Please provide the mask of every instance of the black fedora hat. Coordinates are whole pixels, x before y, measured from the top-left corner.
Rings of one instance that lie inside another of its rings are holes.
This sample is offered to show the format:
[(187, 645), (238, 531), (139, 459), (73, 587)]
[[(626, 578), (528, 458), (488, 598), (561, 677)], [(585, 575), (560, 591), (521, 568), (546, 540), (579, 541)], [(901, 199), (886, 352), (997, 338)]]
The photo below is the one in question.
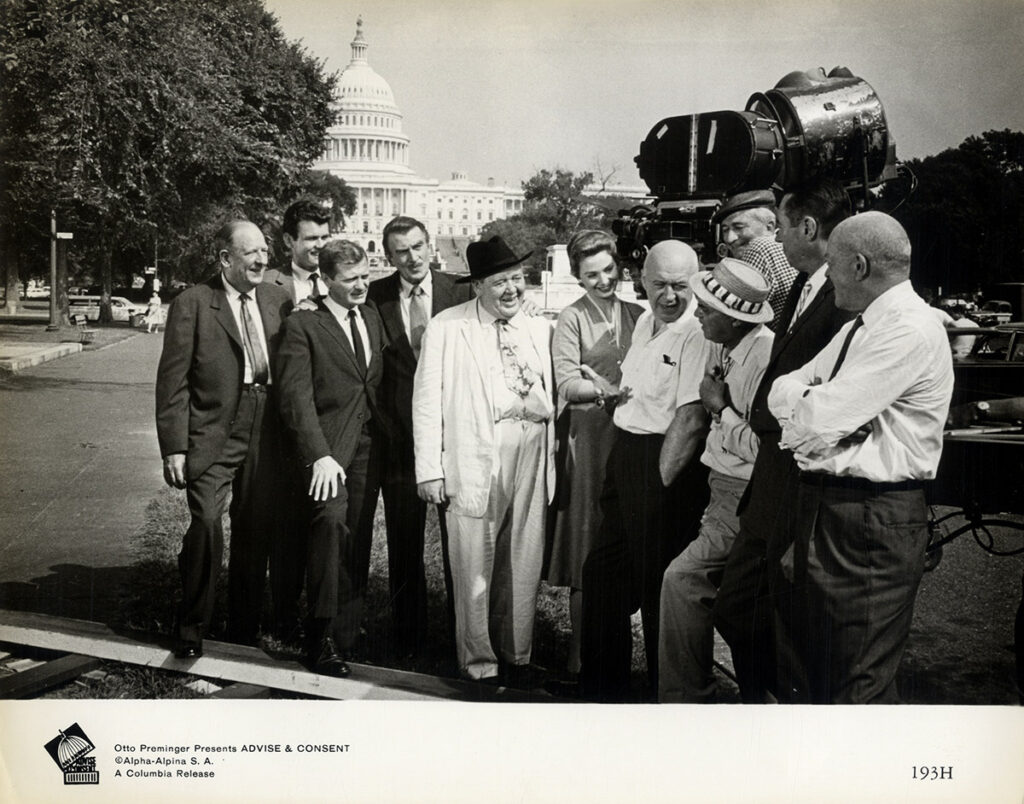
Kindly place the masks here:
[(532, 251), (518, 258), (504, 240), (500, 236), (496, 235), (487, 240), (470, 243), (466, 249), (466, 257), (471, 273), (467, 276), (461, 277), (456, 281), (463, 282), (479, 280), (508, 269), (523, 262), (531, 256)]

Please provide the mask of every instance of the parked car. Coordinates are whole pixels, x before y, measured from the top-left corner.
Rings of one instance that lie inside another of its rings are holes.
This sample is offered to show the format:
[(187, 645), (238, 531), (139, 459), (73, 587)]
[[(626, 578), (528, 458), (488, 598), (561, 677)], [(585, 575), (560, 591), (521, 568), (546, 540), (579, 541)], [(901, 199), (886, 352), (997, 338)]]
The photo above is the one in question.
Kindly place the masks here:
[(1010, 323), (1014, 314), (1010, 302), (1001, 300), (989, 300), (984, 303), (980, 309), (976, 311), (973, 317), (980, 325), (986, 327)]
[(970, 354), (965, 358), (954, 363), (955, 384), (954, 391), (954, 404), (983, 399), (1019, 396), (1024, 388), (1024, 323), (1012, 323), (990, 328), (947, 330), (951, 338), (969, 336), (975, 339)]
[[(89, 322), (99, 320), (100, 308), (100, 295), (79, 295), (73, 296), (69, 295), (69, 311), (70, 315), (84, 314)], [(138, 305), (121, 296), (111, 296), (111, 309), (112, 317), (115, 322), (123, 322), (131, 324), (134, 316), (145, 312), (145, 305)]]

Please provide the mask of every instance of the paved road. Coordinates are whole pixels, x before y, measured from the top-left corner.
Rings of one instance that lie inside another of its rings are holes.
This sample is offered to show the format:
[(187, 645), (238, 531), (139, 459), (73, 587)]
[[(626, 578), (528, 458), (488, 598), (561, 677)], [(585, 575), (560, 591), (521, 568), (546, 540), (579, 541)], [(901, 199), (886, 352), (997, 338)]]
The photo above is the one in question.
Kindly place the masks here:
[[(163, 484), (153, 418), (153, 386), (163, 335), (139, 335), (101, 350), (85, 352), (26, 370), (0, 382), (0, 607), (16, 585), (43, 578), (61, 568), (106, 568), (130, 565), (129, 539), (143, 523), (145, 508)], [(71, 573), (80, 583), (94, 586), (98, 579), (93, 573)], [(98, 606), (108, 590), (92, 588)]]

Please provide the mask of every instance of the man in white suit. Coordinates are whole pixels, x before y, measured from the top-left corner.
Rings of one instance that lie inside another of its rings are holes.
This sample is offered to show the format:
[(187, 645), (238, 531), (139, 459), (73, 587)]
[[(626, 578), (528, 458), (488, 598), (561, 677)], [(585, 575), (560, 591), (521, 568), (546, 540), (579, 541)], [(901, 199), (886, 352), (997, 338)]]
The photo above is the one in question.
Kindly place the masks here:
[(437, 314), (426, 327), (414, 382), (413, 428), (418, 495), (428, 503), (447, 504), (446, 516), (454, 593), (457, 659), (462, 676), (472, 679), (497, 679), (501, 660), (512, 684), (530, 662), (536, 598), (543, 557), (546, 509), (554, 489), (554, 406), (550, 348), (551, 326), (547, 319), (526, 317), (521, 308), (526, 283), (520, 263), (527, 257), (517, 257), (500, 237), (468, 245), (466, 254), (476, 298)]

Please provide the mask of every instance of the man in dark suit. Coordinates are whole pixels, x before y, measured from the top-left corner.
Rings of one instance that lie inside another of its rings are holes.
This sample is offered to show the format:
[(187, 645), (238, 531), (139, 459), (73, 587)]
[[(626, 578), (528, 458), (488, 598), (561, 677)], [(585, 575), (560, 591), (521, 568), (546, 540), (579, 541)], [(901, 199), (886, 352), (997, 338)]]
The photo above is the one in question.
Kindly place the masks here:
[[(383, 233), (383, 246), (389, 262), (397, 269), (393, 274), (370, 283), (369, 298), (379, 312), (391, 347), (384, 353), (380, 400), (382, 435), (379, 445), (382, 467), (382, 487), (387, 532), (390, 587), (397, 651), (403, 657), (417, 652), (426, 636), (427, 620), (426, 584), (424, 570), (424, 532), (427, 504), (417, 496), (412, 428), (412, 405), (413, 383), (423, 331), (429, 318), (446, 309), (469, 300), (473, 294), (468, 284), (456, 284), (453, 276), (429, 268), (428, 232), (420, 221), (401, 215), (388, 222)], [(452, 620), (449, 569), (445, 561), (446, 587), (449, 591), (449, 625)], [(443, 543), (447, 536), (444, 516), (438, 516)]]
[(310, 610), (306, 628), (310, 666), (318, 673), (343, 677), (350, 673), (347, 662), (360, 628), (369, 566), (376, 495), (376, 470), (371, 452), (372, 429), (377, 417), (376, 398), (382, 374), (382, 351), (386, 342), (379, 316), (365, 305), (370, 271), (365, 252), (358, 244), (342, 240), (331, 242), (320, 251), (318, 259), (321, 278), (328, 292), (316, 306), (307, 301), (286, 321), (278, 366), (282, 420), (308, 473), (308, 491), (312, 509), (307, 560), (307, 598)]
[(273, 394), (276, 379), (269, 366), (276, 353), (282, 319), (291, 306), (288, 296), (278, 288), (262, 284), (268, 256), (267, 245), (259, 228), (247, 221), (233, 221), (223, 226), (216, 236), (218, 275), (185, 291), (171, 304), (156, 381), (156, 421), (166, 483), (186, 490), (191, 519), (179, 558), (183, 595), (176, 622), (177, 654), (184, 659), (202, 656), (202, 641), (212, 619), (216, 580), (223, 550), (222, 513), (230, 489), (232, 530), (229, 572), (229, 636), (235, 641), (250, 645), (257, 641), (268, 555), (277, 528), (272, 501), (273, 471), (278, 453), (278, 426)]
[(774, 576), (780, 559), (792, 539), (788, 521), (790, 505), (795, 496), (797, 469), (792, 453), (779, 449), (780, 425), (768, 410), (767, 399), (774, 379), (803, 365), (822, 349), (852, 315), (837, 309), (825, 259), (828, 238), (834, 226), (852, 214), (848, 195), (838, 182), (827, 180), (789, 190), (779, 206), (777, 239), (783, 246), (788, 262), (800, 272), (789, 294), (778, 323), (769, 363), (754, 397), (748, 424), (761, 441), (748, 489), (740, 504), (740, 531), (725, 568), (714, 611), (714, 625), (730, 646), (744, 702), (765, 702), (768, 692), (785, 701), (793, 679), (776, 679), (776, 650), (772, 592), (776, 588)]
[[(299, 611), (305, 569), (310, 512), (303, 468), (293, 449), (285, 453), (277, 490), (282, 525), (281, 536), (272, 547), (270, 570), (276, 636), (284, 642), (294, 644), (302, 642), (302, 627)], [(329, 211), (318, 199), (301, 198), (287, 207), (283, 217), (283, 241), (291, 256), (290, 264), (281, 271), (271, 269), (266, 272), (264, 282), (278, 286), (287, 292), (296, 305), (307, 299), (317, 300), (326, 293), (324, 282), (320, 279), (318, 259), (320, 252), (330, 240)]]

